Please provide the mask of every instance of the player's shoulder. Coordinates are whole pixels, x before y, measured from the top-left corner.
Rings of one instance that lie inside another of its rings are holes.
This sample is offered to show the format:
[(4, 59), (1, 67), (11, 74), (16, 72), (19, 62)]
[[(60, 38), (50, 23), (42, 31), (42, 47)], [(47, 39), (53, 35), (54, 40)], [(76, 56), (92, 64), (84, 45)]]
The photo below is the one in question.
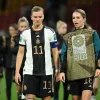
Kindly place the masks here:
[(44, 28), (48, 31), (54, 33), (55, 33), (54, 29), (50, 27), (46, 26)]
[(24, 32), (29, 32), (30, 30), (30, 28), (26, 28), (26, 29), (22, 31)]
[(24, 35), (28, 35), (26, 34), (30, 33), (30, 28), (26, 28), (28, 29), (23, 30), (21, 34)]

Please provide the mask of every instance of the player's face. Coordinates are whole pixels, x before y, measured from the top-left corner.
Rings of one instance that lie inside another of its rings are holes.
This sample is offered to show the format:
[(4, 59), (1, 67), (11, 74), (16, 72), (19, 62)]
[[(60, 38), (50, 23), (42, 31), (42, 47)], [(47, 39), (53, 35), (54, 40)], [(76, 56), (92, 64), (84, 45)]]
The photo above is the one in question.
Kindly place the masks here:
[(58, 30), (58, 33), (62, 35), (67, 33), (67, 24), (64, 24), (60, 26)]
[(74, 12), (72, 16), (72, 20), (74, 25), (76, 29), (79, 29), (84, 27), (84, 22), (87, 20), (84, 18), (83, 17), (79, 12)]
[(17, 32), (14, 27), (10, 26), (9, 28), (9, 32), (12, 37), (14, 35), (17, 34)]
[(22, 31), (26, 29), (27, 27), (28, 29), (28, 25), (27, 22), (20, 22), (19, 25), (19, 30)]
[(40, 26), (42, 24), (44, 17), (44, 15), (42, 11), (37, 11), (39, 12), (33, 12), (31, 16), (31, 20), (32, 20), (34, 26)]

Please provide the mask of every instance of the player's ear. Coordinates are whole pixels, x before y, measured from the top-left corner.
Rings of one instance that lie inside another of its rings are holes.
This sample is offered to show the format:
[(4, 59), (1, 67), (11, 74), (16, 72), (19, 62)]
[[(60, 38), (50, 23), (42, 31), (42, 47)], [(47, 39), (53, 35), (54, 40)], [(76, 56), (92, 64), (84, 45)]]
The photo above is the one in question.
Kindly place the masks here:
[(30, 17), (32, 21), (32, 14)]
[(44, 14), (42, 18), (44, 21)]

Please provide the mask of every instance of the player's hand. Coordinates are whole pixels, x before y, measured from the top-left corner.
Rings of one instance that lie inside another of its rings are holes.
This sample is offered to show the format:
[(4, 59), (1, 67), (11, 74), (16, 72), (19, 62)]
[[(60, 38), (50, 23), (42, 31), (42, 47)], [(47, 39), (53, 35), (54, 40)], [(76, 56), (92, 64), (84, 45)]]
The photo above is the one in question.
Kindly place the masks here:
[(15, 76), (15, 81), (19, 86), (19, 82), (21, 82), (21, 77), (19, 73), (16, 73)]
[(60, 73), (59, 78), (60, 81), (65, 82), (65, 73)]
[(100, 69), (96, 69), (95, 76), (95, 77), (99, 77), (100, 75)]
[(62, 50), (61, 49), (57, 52), (60, 54), (61, 54)]
[(60, 81), (59, 80), (59, 73), (57, 72), (56, 71), (55, 76), (56, 82)]

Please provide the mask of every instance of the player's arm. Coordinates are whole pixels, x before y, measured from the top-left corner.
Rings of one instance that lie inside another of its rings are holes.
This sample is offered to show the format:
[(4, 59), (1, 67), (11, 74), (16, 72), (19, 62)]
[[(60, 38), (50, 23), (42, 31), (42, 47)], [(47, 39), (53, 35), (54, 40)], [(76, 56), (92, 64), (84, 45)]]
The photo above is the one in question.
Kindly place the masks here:
[[(98, 91), (98, 86), (99, 82), (98, 77), (95, 77), (93, 87), (93, 92), (95, 96), (97, 95)], [(96, 68), (100, 67), (100, 50), (98, 56), (97, 65), (98, 67)]]
[(51, 33), (51, 35), (50, 40), (51, 38), (50, 44), (52, 52), (53, 59), (55, 67), (55, 72), (58, 73), (59, 69), (59, 56), (58, 47), (56, 35), (54, 31)]
[(54, 67), (55, 71), (54, 70), (55, 73), (55, 75), (54, 73), (56, 81), (59, 81), (59, 76), (58, 78), (59, 74), (59, 57), (58, 48), (56, 47), (57, 48), (52, 48), (52, 54), (54, 63), (55, 69)]
[(19, 73), (20, 71), (20, 69), (24, 55), (24, 51), (26, 43), (25, 37), (24, 34), (26, 33), (22, 33), (20, 36), (19, 45), (19, 47), (16, 60), (16, 67), (15, 80), (18, 85), (20, 80), (21, 82), (21, 78)]
[(62, 46), (61, 60), (60, 74), (59, 77), (60, 81), (65, 82), (65, 77), (67, 65), (67, 44), (66, 44), (68, 36), (67, 35), (67, 34), (63, 36), (64, 42)]
[(21, 79), (20, 74), (19, 74), (22, 62), (24, 55), (24, 46), (19, 46), (19, 48), (16, 61), (16, 67), (15, 80), (18, 85), (20, 83), (18, 82), (22, 80)]
[(98, 67), (100, 67), (100, 50), (98, 54), (97, 63)]
[(24, 46), (19, 46), (19, 48), (16, 61), (16, 73), (19, 73), (22, 62), (24, 54)]
[(53, 61), (54, 61), (55, 68), (55, 72), (57, 72), (58, 74), (59, 68), (59, 57), (58, 48), (56, 47), (57, 48), (52, 48)]
[(94, 32), (93, 37), (94, 47), (96, 59), (96, 68), (95, 77), (96, 77), (100, 76), (100, 67), (98, 65), (98, 56), (100, 49), (100, 39), (97, 32)]
[(60, 81), (65, 82), (65, 77), (66, 69), (67, 65), (66, 67), (67, 64), (66, 63), (67, 59), (66, 61), (67, 55), (67, 47), (64, 43), (64, 45), (62, 45), (62, 49), (61, 58), (61, 62), (60, 73), (59, 77)]

